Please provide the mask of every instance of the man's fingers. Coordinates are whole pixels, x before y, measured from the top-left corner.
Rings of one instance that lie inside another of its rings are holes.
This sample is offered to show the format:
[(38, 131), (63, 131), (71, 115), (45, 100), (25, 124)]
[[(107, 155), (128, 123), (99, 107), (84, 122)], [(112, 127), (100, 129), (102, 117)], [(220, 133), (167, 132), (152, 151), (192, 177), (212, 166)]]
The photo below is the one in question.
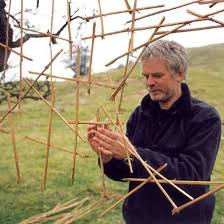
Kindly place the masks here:
[(106, 136), (109, 138), (114, 139), (112, 140), (117, 140), (119, 138), (119, 134), (108, 129), (102, 128), (98, 128), (98, 130), (97, 131)]
[(96, 130), (96, 125), (89, 125), (87, 129), (87, 131)]
[(90, 141), (90, 143), (93, 147), (95, 152), (96, 151), (98, 155), (100, 152), (104, 154), (104, 155), (111, 156), (114, 154), (112, 152), (107, 150), (110, 146), (105, 143), (104, 143), (100, 140), (95, 137)]

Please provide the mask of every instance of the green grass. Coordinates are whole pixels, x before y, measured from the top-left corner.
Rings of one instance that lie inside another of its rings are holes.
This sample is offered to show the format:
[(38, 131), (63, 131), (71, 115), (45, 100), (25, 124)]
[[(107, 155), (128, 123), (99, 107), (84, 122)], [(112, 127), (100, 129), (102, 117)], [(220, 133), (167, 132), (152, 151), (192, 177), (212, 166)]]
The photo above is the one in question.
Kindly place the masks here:
[[(43, 192), (40, 190), (42, 181), (46, 147), (42, 145), (28, 140), (23, 137), (28, 136), (46, 142), (48, 130), (49, 114), (49, 108), (41, 101), (24, 100), (21, 105), (21, 111), (16, 110), (13, 114), (16, 130), (16, 144), (19, 157), (22, 180), (20, 184), (16, 184), (16, 174), (10, 135), (0, 133), (0, 150), (1, 154), (0, 161), (0, 223), (6, 224), (17, 223), (36, 214), (50, 210), (59, 203), (65, 202), (77, 197), (83, 198), (89, 196), (93, 200), (100, 199), (101, 187), (100, 171), (98, 167), (96, 155), (91, 151), (87, 143), (83, 143), (79, 138), (78, 143), (78, 152), (87, 155), (88, 158), (77, 157), (75, 184), (71, 186), (72, 158), (71, 154), (55, 150), (50, 150), (47, 189)], [(224, 101), (223, 86), (224, 82), (222, 61), (224, 54), (224, 45), (189, 50), (193, 61), (189, 72), (188, 83), (192, 91), (193, 96), (197, 97), (215, 106), (220, 113), (221, 117), (224, 118)], [(82, 86), (80, 92), (80, 107), (79, 120), (90, 120), (94, 118), (97, 109), (100, 104), (104, 105), (114, 119), (115, 109), (113, 102), (108, 101), (111, 91), (102, 87), (93, 87), (90, 97), (87, 93), (87, 87)], [(128, 81), (125, 90), (121, 119), (126, 122), (128, 117), (131, 112), (140, 102), (142, 97), (145, 93), (143, 80), (141, 78), (140, 68), (137, 68)], [(68, 120), (75, 120), (75, 91), (74, 84), (67, 82), (60, 82), (56, 84), (56, 101), (55, 108)], [(72, 150), (74, 146), (74, 133), (54, 114), (51, 140), (52, 144)], [(88, 223), (100, 224), (109, 223), (118, 224), (122, 223), (121, 210), (121, 205), (102, 218), (98, 216), (99, 212), (87, 216), (75, 223), (84, 224)], [(224, 181), (224, 146), (222, 142), (219, 153), (212, 176), (213, 180), (220, 180)], [(224, 190), (217, 193), (217, 203), (214, 217), (213, 224), (220, 224), (224, 223)], [(99, 74), (94, 76), (95, 81), (108, 82), (110, 76), (113, 82), (117, 82), (123, 74), (123, 69), (105, 74)], [(110, 192), (116, 192), (120, 194), (127, 192), (127, 184), (114, 182), (107, 179), (107, 187)], [(80, 125), (79, 131), (81, 136), (85, 137), (86, 133), (86, 125)], [(7, 111), (7, 104), (2, 104), (0, 108), (0, 117)], [(9, 128), (9, 123), (7, 118), (0, 127), (3, 128)], [(105, 209), (109, 206), (104, 204), (100, 211)], [(217, 53), (217, 57), (214, 56), (214, 48)], [(101, 113), (102, 120), (106, 117)]]

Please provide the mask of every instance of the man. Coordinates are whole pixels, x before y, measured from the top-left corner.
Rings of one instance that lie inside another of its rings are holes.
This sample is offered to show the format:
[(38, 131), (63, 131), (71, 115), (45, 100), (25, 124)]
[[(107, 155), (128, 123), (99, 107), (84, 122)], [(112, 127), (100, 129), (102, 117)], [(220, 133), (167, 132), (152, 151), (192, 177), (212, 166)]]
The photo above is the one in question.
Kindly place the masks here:
[[(143, 73), (142, 74), (149, 92), (143, 99), (140, 106), (137, 107), (131, 115), (127, 124), (127, 136), (143, 160), (156, 169), (167, 162), (168, 166), (161, 173), (169, 179), (190, 180), (210, 180), (210, 176), (213, 168), (219, 145), (221, 132), (221, 123), (219, 115), (214, 108), (203, 102), (191, 97), (188, 86), (182, 82), (186, 78), (188, 66), (188, 57), (185, 49), (175, 41), (159, 40), (149, 45), (141, 59)], [(123, 216), (127, 224), (207, 224), (211, 223), (215, 202), (214, 196), (205, 199), (183, 210), (180, 214), (171, 215), (172, 206), (160, 190), (156, 184), (149, 183), (133, 194), (124, 202), (123, 209)], [(123, 138), (117, 133), (107, 128), (97, 128), (93, 125), (88, 127), (88, 139), (92, 148), (97, 154), (101, 153), (103, 160), (105, 173), (109, 178), (119, 181), (126, 177), (146, 178), (150, 175), (135, 157), (132, 162), (133, 168), (133, 173), (130, 173), (129, 168), (124, 161), (127, 156), (123, 142)], [(188, 198), (169, 185), (163, 185), (168, 194), (178, 206), (188, 202)], [(191, 186), (181, 186), (185, 191), (195, 198), (205, 193), (209, 190), (208, 186)], [(134, 182), (130, 182), (129, 191), (136, 187), (140, 183)]]

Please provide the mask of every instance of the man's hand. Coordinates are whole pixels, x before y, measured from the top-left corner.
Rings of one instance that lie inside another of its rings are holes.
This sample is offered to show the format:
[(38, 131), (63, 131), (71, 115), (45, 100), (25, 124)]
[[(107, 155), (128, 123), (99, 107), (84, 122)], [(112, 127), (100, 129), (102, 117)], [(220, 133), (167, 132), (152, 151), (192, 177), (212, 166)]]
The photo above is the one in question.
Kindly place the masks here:
[(96, 132), (97, 128), (97, 126), (95, 125), (89, 125), (88, 129), (87, 138), (91, 147), (98, 155), (101, 154), (102, 159), (104, 163), (105, 163), (109, 162), (112, 158), (113, 157), (111, 152), (106, 150), (101, 146), (100, 141), (97, 140), (99, 139), (95, 137)]
[(92, 133), (93, 137), (91, 138), (91, 142), (92, 146), (97, 147), (98, 147), (98, 151), (102, 152), (103, 154), (107, 153), (106, 154), (111, 156), (117, 159), (121, 160), (127, 158), (127, 145), (122, 135), (116, 132), (114, 132), (108, 128), (104, 128), (100, 127), (95, 130), (92, 126)]

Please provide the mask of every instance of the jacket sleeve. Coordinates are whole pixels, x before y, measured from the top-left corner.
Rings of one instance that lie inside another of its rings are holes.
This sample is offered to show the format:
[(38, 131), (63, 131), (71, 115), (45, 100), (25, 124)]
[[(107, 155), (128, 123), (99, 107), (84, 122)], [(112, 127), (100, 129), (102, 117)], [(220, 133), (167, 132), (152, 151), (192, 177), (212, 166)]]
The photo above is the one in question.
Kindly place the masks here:
[[(156, 152), (146, 148), (137, 148), (139, 155), (153, 167), (155, 168), (162, 165), (165, 163), (169, 164), (163, 173), (166, 177), (171, 179), (176, 178), (176, 179), (197, 180), (208, 180), (212, 171), (216, 158), (221, 136), (221, 122), (220, 118), (217, 113), (213, 111), (213, 113), (209, 113), (208, 116), (201, 116), (198, 113), (197, 119), (193, 119), (191, 122), (190, 129), (187, 134), (187, 142), (186, 146), (177, 157), (171, 157), (161, 153)], [(148, 176), (148, 173), (141, 168), (142, 165), (137, 161), (135, 161), (136, 172), (135, 175), (139, 177), (140, 176)], [(209, 111), (204, 111), (205, 113)]]

